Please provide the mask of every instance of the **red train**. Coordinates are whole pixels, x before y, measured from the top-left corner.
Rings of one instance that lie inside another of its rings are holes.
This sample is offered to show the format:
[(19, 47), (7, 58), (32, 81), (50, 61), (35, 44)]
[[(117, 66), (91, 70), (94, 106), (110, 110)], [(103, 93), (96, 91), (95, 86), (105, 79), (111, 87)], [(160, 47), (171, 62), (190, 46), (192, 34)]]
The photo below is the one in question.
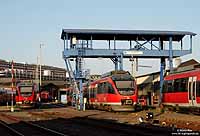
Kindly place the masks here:
[(36, 103), (36, 85), (35, 83), (27, 82), (21, 82), (17, 84), (16, 89), (16, 94), (15, 98), (16, 102), (17, 105), (23, 108), (34, 107)]
[(91, 108), (95, 108), (107, 110), (112, 111), (133, 111), (135, 110), (138, 103), (138, 92), (136, 84), (134, 79), (130, 74), (128, 71), (113, 71), (103, 75), (101, 79), (88, 83), (83, 87), (84, 97), (88, 99), (87, 100), (86, 106)]
[(13, 93), (13, 102), (15, 105), (15, 98), (14, 100), (16, 92), (14, 89), (13, 92), (12, 91), (12, 89), (10, 88), (2, 88), (4, 89), (0, 89), (0, 105), (11, 105), (12, 97), (12, 93)]
[(40, 92), (40, 96), (41, 102), (52, 102), (53, 99), (51, 94), (48, 92), (50, 91), (46, 91), (44, 90)]
[(166, 106), (184, 107), (189, 108), (187, 107), (200, 109), (200, 71), (198, 70), (192, 70), (194, 71), (189, 71), (185, 72), (172, 74), (165, 77), (163, 88), (163, 105)]
[(42, 91), (41, 93), (40, 91), (40, 96), (41, 102), (49, 102), (49, 92), (47, 91)]

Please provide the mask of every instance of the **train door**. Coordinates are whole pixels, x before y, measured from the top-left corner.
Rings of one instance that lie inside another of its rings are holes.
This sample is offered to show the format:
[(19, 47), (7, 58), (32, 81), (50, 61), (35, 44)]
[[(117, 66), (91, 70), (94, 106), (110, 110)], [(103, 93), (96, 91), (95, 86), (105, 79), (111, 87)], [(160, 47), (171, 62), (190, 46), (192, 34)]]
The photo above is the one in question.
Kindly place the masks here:
[(197, 77), (189, 77), (188, 86), (188, 96), (189, 104), (190, 106), (194, 106), (197, 105), (196, 100), (196, 85)]

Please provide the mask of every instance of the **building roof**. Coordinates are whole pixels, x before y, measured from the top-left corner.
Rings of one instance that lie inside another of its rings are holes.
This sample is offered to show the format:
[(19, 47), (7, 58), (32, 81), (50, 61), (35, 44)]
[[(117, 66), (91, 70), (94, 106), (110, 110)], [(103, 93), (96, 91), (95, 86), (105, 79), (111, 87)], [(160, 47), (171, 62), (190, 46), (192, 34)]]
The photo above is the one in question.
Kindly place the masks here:
[(196, 61), (197, 60), (191, 59), (185, 62), (183, 62), (177, 67), (181, 68), (179, 67), (184, 67), (194, 65), (198, 65), (200, 63)]
[(159, 41), (159, 39), (163, 40), (164, 41), (169, 41), (169, 37), (172, 37), (173, 41), (179, 41), (186, 35), (190, 35), (195, 36), (196, 34), (192, 32), (184, 31), (166, 31), (142, 30), (112, 30), (94, 29), (64, 29), (62, 30), (61, 39), (65, 40), (64, 39), (64, 37), (67, 33), (68, 35), (68, 39), (73, 37), (74, 36), (78, 39), (86, 40), (90, 40), (92, 35), (92, 39), (95, 40), (113, 40), (115, 35), (115, 39), (118, 40), (137, 40), (144, 41), (146, 38), (146, 40), (150, 40), (154, 37), (153, 41)]

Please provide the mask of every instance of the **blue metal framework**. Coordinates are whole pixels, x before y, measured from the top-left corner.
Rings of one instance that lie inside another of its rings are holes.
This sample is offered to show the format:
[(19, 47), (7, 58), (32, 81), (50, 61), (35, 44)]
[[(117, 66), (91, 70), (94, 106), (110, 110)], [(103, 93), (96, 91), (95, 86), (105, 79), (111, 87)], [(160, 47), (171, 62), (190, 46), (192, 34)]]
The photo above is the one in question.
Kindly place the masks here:
[[(137, 58), (161, 58), (160, 73), (160, 101), (162, 98), (162, 90), (163, 78), (165, 67), (165, 59), (168, 58), (169, 62), (170, 70), (173, 71), (173, 58), (192, 53), (192, 37), (196, 35), (195, 33), (184, 31), (168, 31), (134, 30), (111, 30), (89, 29), (63, 29), (62, 31), (61, 38), (64, 42), (64, 46), (63, 57), (66, 63), (68, 72), (71, 73), (72, 69), (70, 69), (70, 63), (69, 58), (75, 58), (76, 62), (76, 68), (73, 76), (70, 75), (72, 84), (77, 86), (77, 82), (80, 86), (76, 92), (76, 102), (79, 98), (80, 106), (80, 110), (84, 109), (83, 108), (83, 101), (82, 82), (84, 78), (82, 72), (82, 68), (83, 58), (99, 58), (97, 57), (106, 58), (110, 58), (115, 66), (115, 70), (123, 70), (123, 59), (132, 57)], [(97, 41), (101, 41), (103, 40), (108, 41), (108, 48), (98, 49), (93, 47), (93, 40)], [(182, 42), (183, 37), (190, 35), (190, 46), (188, 50), (183, 47), (183, 40)], [(116, 42), (119, 41), (128, 41), (129, 48), (118, 49), (117, 47), (121, 47), (124, 45), (117, 45)], [(176, 41), (179, 45), (179, 49), (175, 48), (176, 44), (172, 45)], [(113, 49), (111, 47), (110, 41), (113, 41)], [(167, 46), (164, 42), (170, 42)], [(133, 41), (136, 43), (133, 45)]]

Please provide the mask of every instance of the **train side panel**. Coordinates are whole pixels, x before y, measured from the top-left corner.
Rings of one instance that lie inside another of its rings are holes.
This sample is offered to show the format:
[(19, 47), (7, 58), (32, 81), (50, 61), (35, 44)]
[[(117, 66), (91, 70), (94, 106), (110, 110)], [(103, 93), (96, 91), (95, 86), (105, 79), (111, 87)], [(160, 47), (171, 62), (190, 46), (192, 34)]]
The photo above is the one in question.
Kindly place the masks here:
[(164, 105), (176, 106), (192, 108), (196, 108), (194, 107), (200, 108), (200, 71), (198, 70), (194, 70), (196, 71), (191, 71), (180, 73), (169, 75), (165, 77), (164, 85), (163, 90), (163, 101), (162, 101)]

